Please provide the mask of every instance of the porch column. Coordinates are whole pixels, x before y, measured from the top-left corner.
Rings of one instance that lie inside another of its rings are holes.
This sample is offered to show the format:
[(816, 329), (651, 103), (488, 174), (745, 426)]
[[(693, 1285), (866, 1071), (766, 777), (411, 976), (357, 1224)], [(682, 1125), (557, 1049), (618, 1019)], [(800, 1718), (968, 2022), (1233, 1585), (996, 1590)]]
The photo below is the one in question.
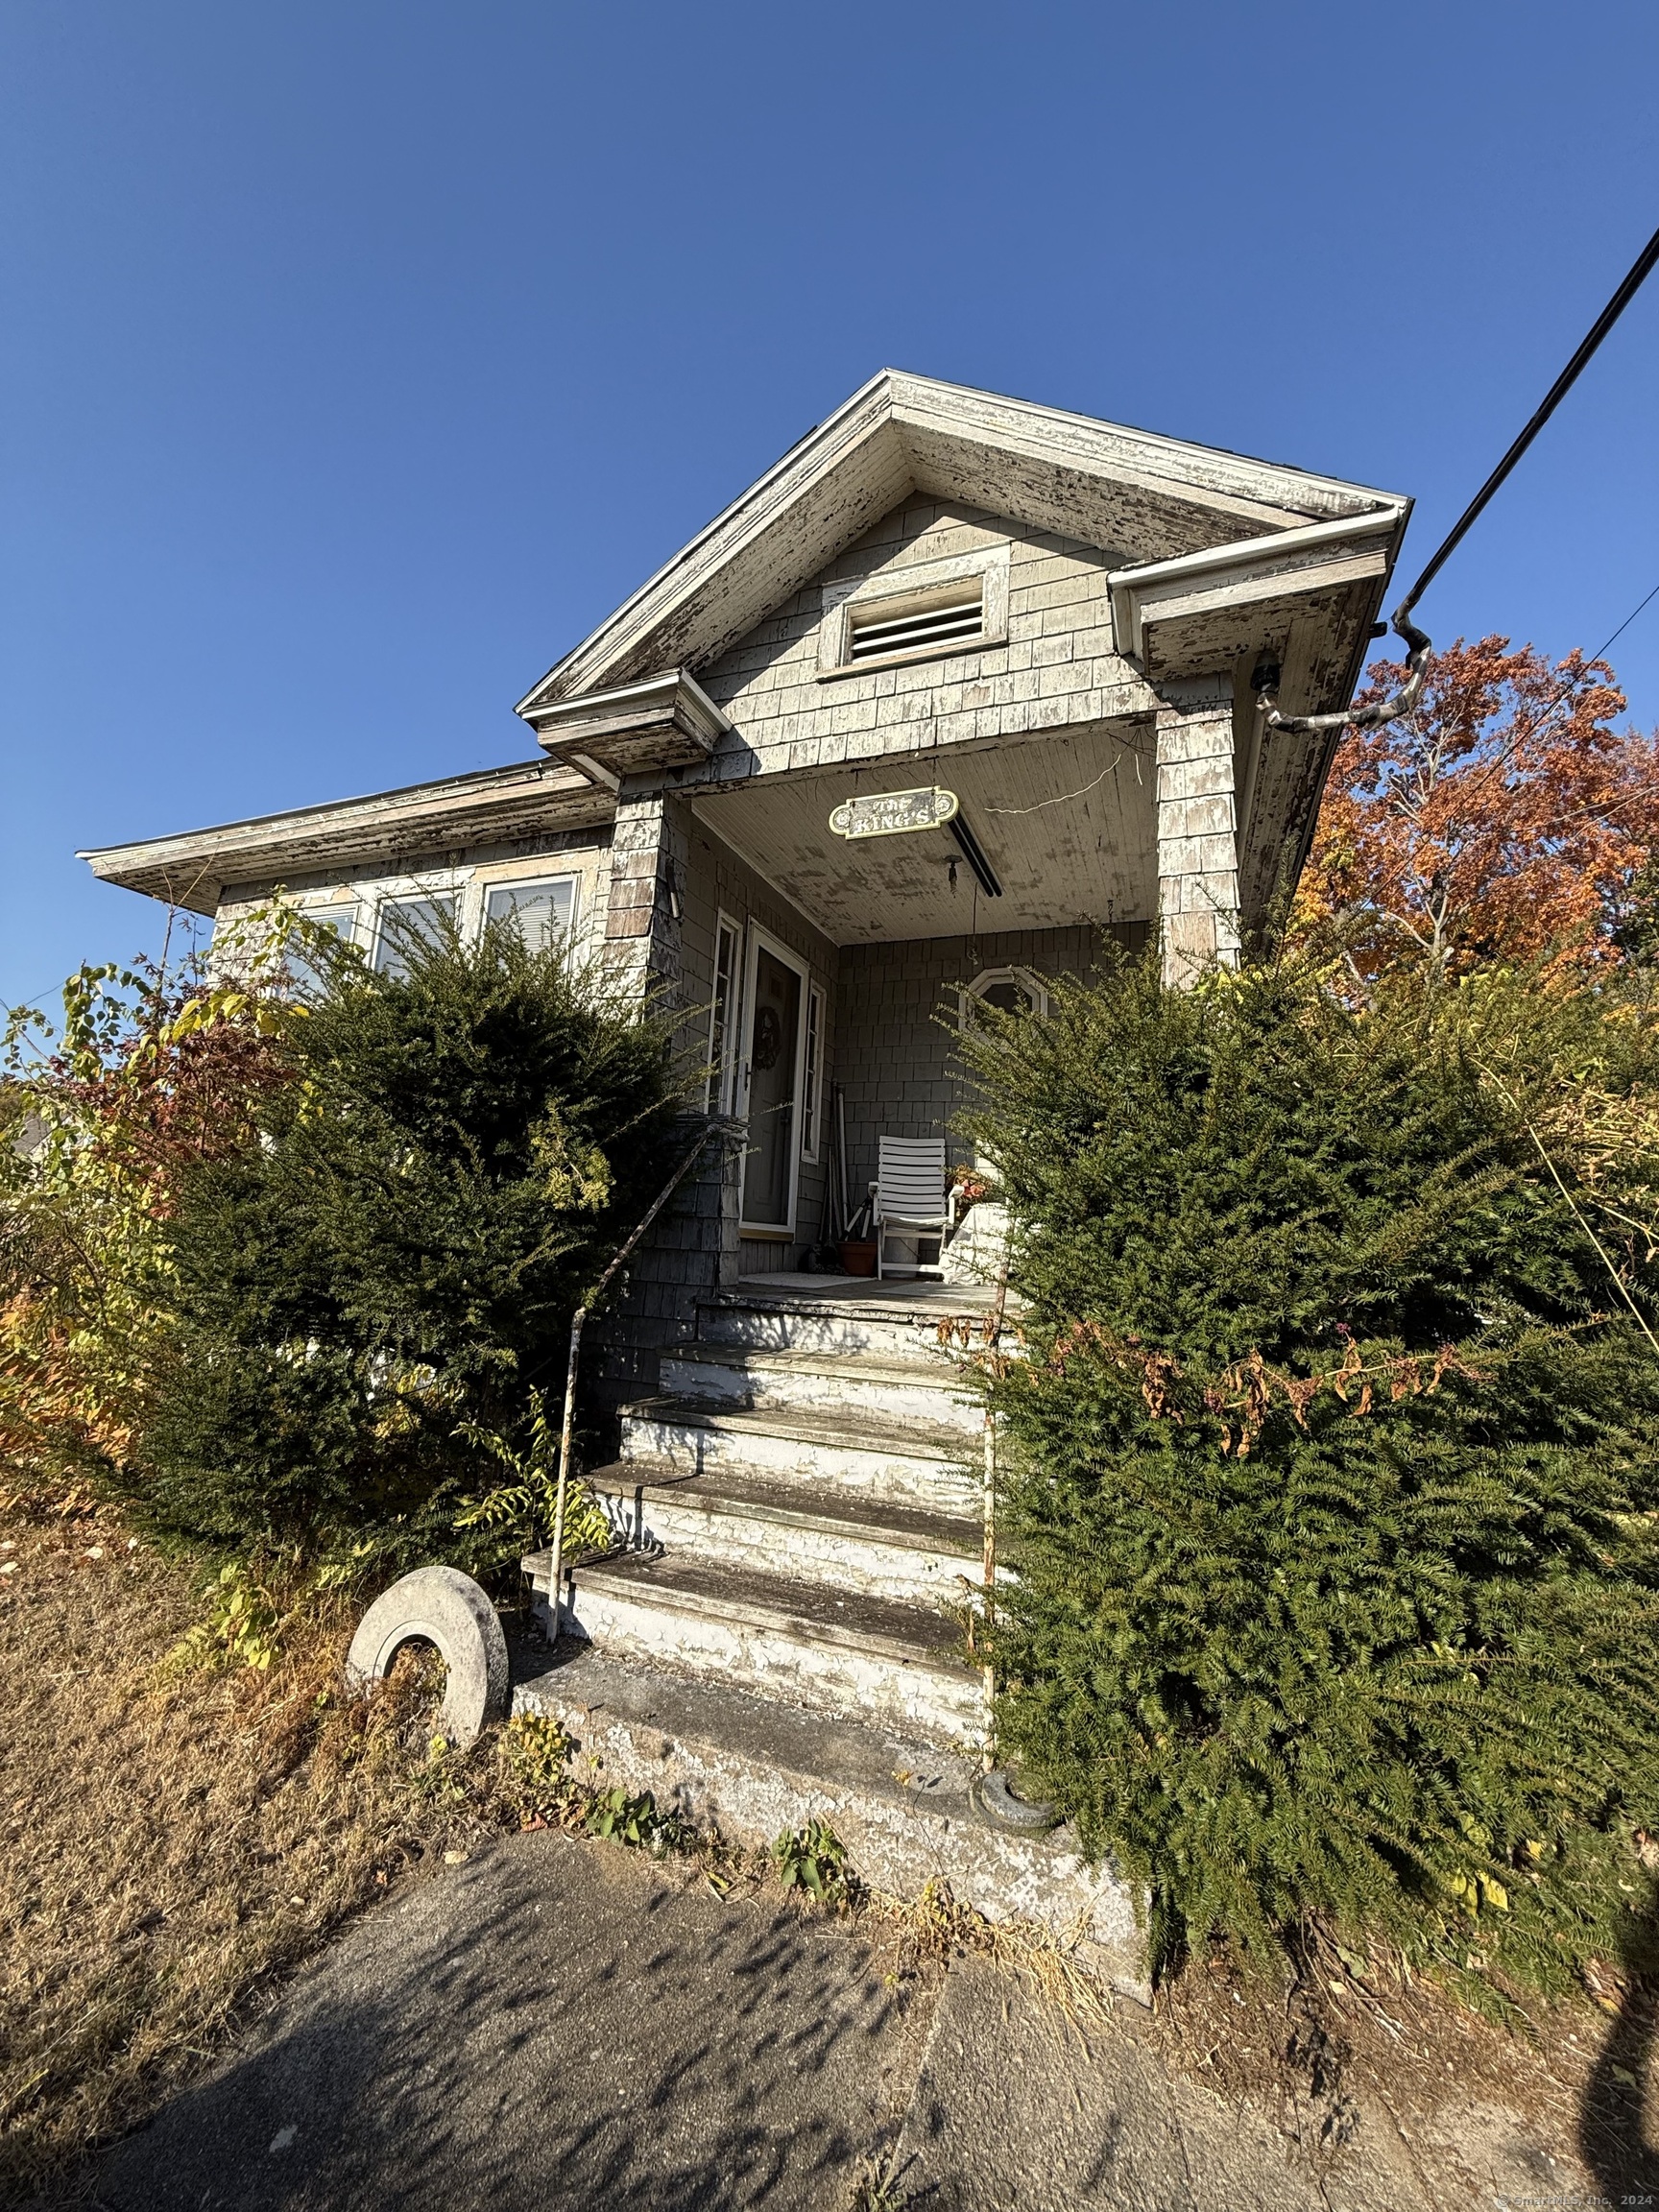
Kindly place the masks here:
[(671, 808), (668, 795), (659, 787), (631, 793), (624, 787), (617, 799), (604, 951), (606, 975), (627, 996), (642, 997), (653, 984), (677, 987), (681, 974), (681, 920), (685, 883), (686, 836), (677, 809)]
[(1174, 988), (1189, 986), (1204, 967), (1216, 960), (1229, 967), (1237, 965), (1240, 945), (1232, 687), (1231, 684), (1166, 698), (1156, 716), (1156, 799), (1162, 979)]

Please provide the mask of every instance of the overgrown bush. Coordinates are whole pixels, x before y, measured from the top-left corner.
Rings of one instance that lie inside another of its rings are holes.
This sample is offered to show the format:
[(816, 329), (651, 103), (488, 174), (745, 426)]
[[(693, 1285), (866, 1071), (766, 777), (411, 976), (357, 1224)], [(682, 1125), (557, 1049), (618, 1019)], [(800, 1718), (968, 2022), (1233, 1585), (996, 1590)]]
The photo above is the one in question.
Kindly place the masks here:
[(437, 1554), (475, 1567), (510, 1552), (521, 1531), (465, 1512), (492, 1473), (480, 1435), (525, 1436), (540, 1391), (562, 1395), (567, 1325), (580, 1292), (661, 1184), (677, 1102), (664, 1034), (647, 1015), (611, 1003), (593, 978), (492, 926), (479, 942), (409, 946), (401, 976), (373, 975), (345, 948), (315, 952), (320, 979), (287, 1039), (297, 1079), (259, 1106), (256, 1142), (195, 1164), (181, 1181), (170, 1234), (176, 1281), (172, 1317), (141, 1436), (122, 1483), (151, 1527), (213, 1544), (320, 1551), (367, 1545), (389, 1565)]
[(966, 1047), (984, 1093), (972, 1133), (998, 1162), (1012, 1208), (1025, 1347), (992, 1384), (1003, 1430), (1000, 1518), (1019, 1574), (996, 1631), (1001, 1740), (1085, 1836), (1149, 1884), (1161, 1957), (1218, 1935), (1259, 1954), (1309, 1914), (1451, 1965), (1556, 1988), (1590, 1953), (1631, 1944), (1659, 1817), (1659, 1353), (1644, 1320), (1652, 1287), (1656, 1038), (1631, 1007), (1497, 974), (1437, 991), (1404, 985), (1357, 1011), (1291, 962), (1170, 993), (1145, 966), (1054, 989), (1051, 1020), (991, 1017)]
[(4, 1042), (6, 1075), (0, 1079), (0, 1449), (11, 1487), (50, 1492), (107, 1472), (128, 1458), (148, 1402), (157, 1350), (169, 1326), (174, 1288), (170, 1224), (181, 1177), (195, 1165), (241, 1150), (256, 1140), (256, 1104), (295, 1079), (284, 1041), (299, 1013), (281, 988), (292, 936), (305, 927), (290, 911), (245, 942), (230, 933), (239, 974), (211, 977), (193, 957), (175, 964), (83, 967), (65, 983), (58, 1024), (26, 1007), (8, 1018)]

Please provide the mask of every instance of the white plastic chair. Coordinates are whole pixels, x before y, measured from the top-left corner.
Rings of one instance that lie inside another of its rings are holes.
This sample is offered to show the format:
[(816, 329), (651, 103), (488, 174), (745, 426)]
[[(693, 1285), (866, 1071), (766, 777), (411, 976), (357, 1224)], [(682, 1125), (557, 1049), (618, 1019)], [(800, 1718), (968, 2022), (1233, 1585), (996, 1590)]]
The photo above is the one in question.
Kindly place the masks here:
[[(888, 1272), (884, 1255), (888, 1236), (937, 1236), (942, 1247), (954, 1227), (956, 1195), (947, 1183), (945, 1142), (941, 1139), (908, 1139), (883, 1135), (878, 1138), (878, 1179), (870, 1186), (878, 1280)], [(921, 1262), (894, 1263), (893, 1273), (918, 1276), (925, 1271)], [(928, 1272), (943, 1273), (937, 1262)]]

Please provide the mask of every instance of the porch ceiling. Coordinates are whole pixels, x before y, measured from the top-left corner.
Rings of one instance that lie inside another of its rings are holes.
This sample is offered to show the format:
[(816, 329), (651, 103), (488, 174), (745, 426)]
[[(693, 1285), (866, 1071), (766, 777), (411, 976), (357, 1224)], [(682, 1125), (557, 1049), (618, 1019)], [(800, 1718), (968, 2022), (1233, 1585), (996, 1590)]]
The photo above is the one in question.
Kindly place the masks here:
[[(962, 813), (1002, 884), (1002, 897), (986, 897), (949, 830), (848, 841), (830, 830), (830, 811), (846, 799), (925, 785), (931, 773), (927, 755), (862, 768), (767, 777), (744, 788), (695, 798), (692, 811), (837, 945), (1149, 919), (1156, 899), (1155, 781), (1148, 728), (1114, 733), (1102, 728), (974, 749), (954, 746), (938, 757), (937, 781), (959, 796)], [(954, 889), (950, 882), (950, 860), (958, 861)]]

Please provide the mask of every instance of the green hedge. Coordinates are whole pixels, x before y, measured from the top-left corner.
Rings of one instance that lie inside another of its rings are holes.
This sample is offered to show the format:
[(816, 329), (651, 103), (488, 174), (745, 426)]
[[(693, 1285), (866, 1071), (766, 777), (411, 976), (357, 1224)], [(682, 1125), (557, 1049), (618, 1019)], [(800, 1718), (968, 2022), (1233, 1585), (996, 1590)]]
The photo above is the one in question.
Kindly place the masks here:
[(178, 1314), (131, 1487), (152, 1527), (211, 1543), (329, 1550), (369, 1543), (388, 1561), (437, 1557), (481, 1566), (502, 1538), (455, 1528), (459, 1501), (488, 1485), (490, 1470), (467, 1426), (521, 1438), (537, 1389), (561, 1398), (569, 1317), (582, 1290), (655, 1194), (666, 1171), (677, 1101), (664, 1033), (647, 1015), (610, 1003), (591, 977), (493, 927), (476, 944), (411, 945), (403, 977), (374, 976), (350, 953), (325, 954), (305, 1019), (291, 1025), (294, 1081), (263, 1109), (260, 1143), (187, 1175), (171, 1237), (179, 1272)]
[(1650, 1025), (1630, 1008), (1546, 996), (1513, 977), (1354, 1011), (1307, 968), (1264, 967), (1174, 994), (1142, 965), (1056, 989), (1050, 1020), (992, 1017), (966, 1049), (984, 1094), (972, 1133), (999, 1162), (1018, 1227), (1014, 1269), (1027, 1344), (993, 1389), (1003, 1426), (1001, 1521), (1020, 1576), (998, 1631), (1001, 1739), (1085, 1836), (1149, 1884), (1160, 1957), (1219, 1935), (1260, 1952), (1310, 1915), (1450, 1963), (1559, 1987), (1587, 1954), (1631, 1943), (1649, 1887), (1634, 1839), (1659, 1824), (1658, 1358), (1613, 1275), (1646, 1302), (1653, 1171)]

